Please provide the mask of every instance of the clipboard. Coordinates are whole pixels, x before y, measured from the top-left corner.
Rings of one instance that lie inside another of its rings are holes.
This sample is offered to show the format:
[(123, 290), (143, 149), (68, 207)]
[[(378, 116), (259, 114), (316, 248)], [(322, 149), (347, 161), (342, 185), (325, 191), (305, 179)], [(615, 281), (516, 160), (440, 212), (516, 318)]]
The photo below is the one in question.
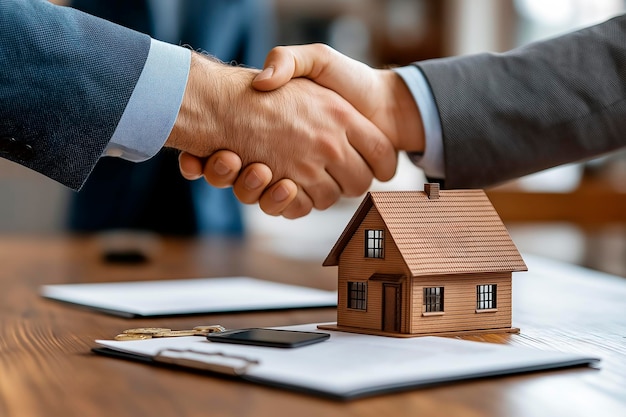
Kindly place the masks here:
[[(396, 338), (329, 331), (323, 331), (330, 334), (329, 340), (317, 344), (291, 349), (213, 343), (201, 337), (164, 338), (132, 341), (97, 340), (98, 347), (92, 349), (95, 353), (213, 375), (227, 376), (249, 382), (340, 400), (347, 400), (472, 379), (578, 366), (596, 366), (600, 359), (590, 355), (551, 351), (441, 337)], [(280, 328), (305, 331), (319, 331), (316, 324)]]

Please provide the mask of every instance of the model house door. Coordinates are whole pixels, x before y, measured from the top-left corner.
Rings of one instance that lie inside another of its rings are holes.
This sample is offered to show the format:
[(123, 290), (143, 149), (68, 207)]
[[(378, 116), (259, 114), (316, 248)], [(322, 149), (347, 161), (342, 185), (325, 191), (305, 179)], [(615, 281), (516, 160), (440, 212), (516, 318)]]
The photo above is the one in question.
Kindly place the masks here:
[(400, 332), (401, 316), (401, 285), (394, 283), (383, 283), (383, 304), (382, 308), (383, 314), (383, 331), (388, 332), (393, 332), (397, 333)]

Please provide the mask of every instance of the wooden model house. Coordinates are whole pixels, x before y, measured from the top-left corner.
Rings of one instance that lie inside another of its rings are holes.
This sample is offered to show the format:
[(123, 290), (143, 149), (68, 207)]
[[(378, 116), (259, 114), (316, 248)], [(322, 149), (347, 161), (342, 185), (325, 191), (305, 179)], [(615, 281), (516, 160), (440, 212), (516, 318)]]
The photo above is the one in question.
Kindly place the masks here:
[(519, 329), (512, 329), (512, 272), (528, 270), (503, 223), (483, 190), (439, 190), (439, 184), (426, 184), (424, 191), (402, 192), (374, 192), (368, 193), (324, 262), (323, 266), (338, 266), (338, 302), (337, 325), (320, 328), (366, 333), (400, 336), (487, 332), (515, 332)]

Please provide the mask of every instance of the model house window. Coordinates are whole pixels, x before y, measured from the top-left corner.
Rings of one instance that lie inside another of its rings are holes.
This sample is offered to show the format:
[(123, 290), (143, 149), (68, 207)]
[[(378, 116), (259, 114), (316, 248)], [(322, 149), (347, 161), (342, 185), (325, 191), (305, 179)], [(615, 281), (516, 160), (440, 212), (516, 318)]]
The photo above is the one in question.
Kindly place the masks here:
[(383, 230), (365, 230), (365, 245), (366, 243), (365, 252), (365, 257), (372, 258), (384, 258), (384, 237)]
[(352, 309), (361, 310), (366, 310), (367, 292), (367, 282), (348, 282), (348, 308)]
[(424, 288), (424, 298), (425, 312), (444, 312), (444, 287), (431, 287), (429, 288)]
[(496, 296), (497, 284), (489, 284), (485, 285), (477, 285), (477, 310), (492, 309), (497, 308), (496, 300)]

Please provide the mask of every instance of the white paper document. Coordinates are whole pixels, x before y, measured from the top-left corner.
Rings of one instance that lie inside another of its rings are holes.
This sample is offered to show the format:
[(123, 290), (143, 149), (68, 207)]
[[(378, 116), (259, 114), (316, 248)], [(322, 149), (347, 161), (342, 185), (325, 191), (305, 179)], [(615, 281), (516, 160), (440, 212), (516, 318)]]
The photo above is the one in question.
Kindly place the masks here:
[(279, 283), (248, 277), (225, 277), (223, 278), (188, 279), (173, 280), (55, 285), (49, 285), (41, 287), (41, 295), (48, 298), (87, 307), (112, 314), (127, 317), (145, 317), (266, 310), (323, 307), (335, 307), (337, 303), (337, 292)]
[[(135, 341), (96, 340), (97, 345), (108, 348), (98, 353), (123, 352), (135, 359), (151, 359), (155, 362), (236, 375), (248, 381), (327, 396), (338, 399), (347, 399), (466, 379), (592, 364), (600, 360), (594, 357), (579, 354), (548, 351), (440, 337), (397, 338), (330, 331), (322, 331), (331, 335), (327, 341), (299, 348), (284, 349), (208, 342), (204, 337), (164, 338)], [(315, 324), (281, 328), (306, 331), (319, 331)]]

